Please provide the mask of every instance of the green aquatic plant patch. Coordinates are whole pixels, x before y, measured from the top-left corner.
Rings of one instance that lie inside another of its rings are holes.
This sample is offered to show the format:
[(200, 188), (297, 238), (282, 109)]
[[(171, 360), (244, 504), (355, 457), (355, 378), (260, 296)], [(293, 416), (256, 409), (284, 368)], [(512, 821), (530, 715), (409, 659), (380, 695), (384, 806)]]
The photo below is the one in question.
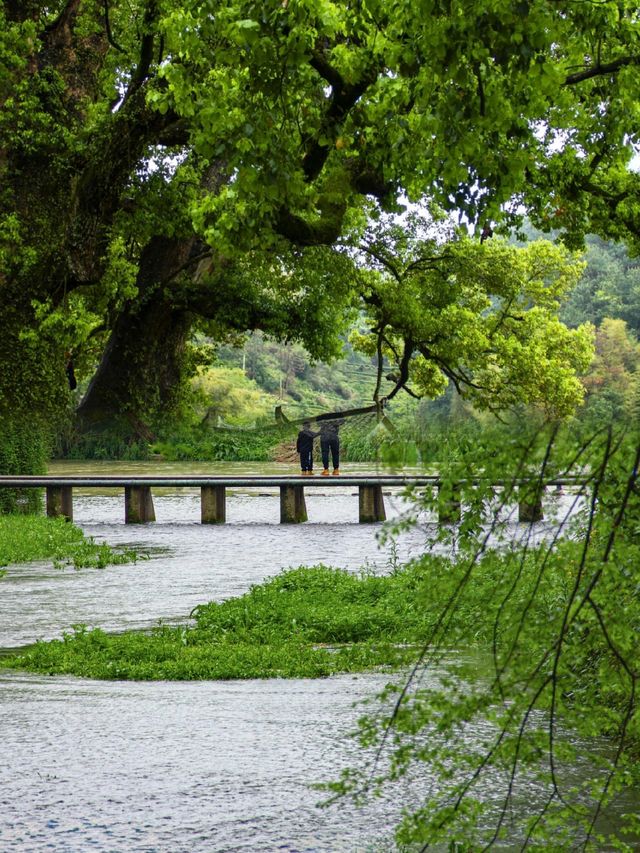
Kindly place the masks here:
[(221, 680), (263, 678), (318, 678), (341, 672), (359, 672), (406, 658), (406, 650), (389, 648), (386, 644), (361, 644), (332, 648), (314, 646), (295, 639), (274, 644), (239, 641), (236, 637), (225, 637), (213, 642), (199, 638), (184, 629), (163, 626), (149, 633), (129, 632), (119, 635), (108, 635), (98, 629), (89, 630), (79, 627), (61, 640), (37, 644), (20, 656), (4, 659), (2, 665), (49, 674), (69, 674), (98, 679), (157, 680)]
[(43, 516), (20, 514), (11, 515), (0, 515), (0, 566), (5, 566), (9, 564), (51, 559), (55, 564), (64, 565), (71, 564), (77, 568), (90, 567), (102, 568), (107, 565), (133, 562), (137, 556), (132, 550), (115, 550), (104, 543), (97, 543), (91, 538), (87, 538), (78, 527), (61, 518), (50, 518)]
[(179, 627), (160, 626), (149, 632), (133, 631), (115, 635), (79, 627), (61, 640), (37, 644), (22, 655), (2, 661), (4, 665), (48, 673), (66, 673), (95, 678), (166, 679), (218, 679), (276, 677), (319, 677), (341, 672), (361, 671), (380, 666), (394, 666), (412, 657), (411, 645), (422, 631), (427, 612), (407, 599), (408, 585), (420, 579), (417, 572), (382, 577), (316, 566), (287, 571), (236, 598), (195, 608), (191, 625)]
[[(444, 602), (453, 594), (460, 572), (447, 558), (427, 556), (381, 577), (368, 572), (356, 573), (320, 566), (291, 569), (251, 589), (245, 595), (219, 603), (214, 602), (195, 608), (191, 624), (175, 627), (161, 625), (148, 632), (134, 631), (113, 635), (79, 626), (57, 641), (39, 643), (22, 654), (2, 661), (5, 666), (51, 674), (68, 674), (101, 679), (220, 679), (290, 677), (317, 677), (382, 667), (395, 667), (415, 659), (425, 639), (437, 623)], [(476, 568), (477, 580), (459, 607), (451, 636), (482, 644), (492, 640), (490, 614), (497, 606), (496, 589), (510, 583), (507, 557), (488, 553)]]

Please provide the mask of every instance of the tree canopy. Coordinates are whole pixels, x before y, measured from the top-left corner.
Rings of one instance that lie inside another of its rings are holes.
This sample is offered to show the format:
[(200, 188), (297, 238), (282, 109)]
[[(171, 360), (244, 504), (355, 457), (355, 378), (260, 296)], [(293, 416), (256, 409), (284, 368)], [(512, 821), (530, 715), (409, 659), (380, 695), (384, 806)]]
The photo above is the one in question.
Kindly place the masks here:
[(385, 378), (395, 380), (394, 389), (384, 395), (391, 400), (402, 388), (417, 397), (436, 397), (445, 390), (448, 380), (477, 407), (501, 412), (519, 403), (538, 404), (553, 418), (571, 414), (582, 400), (583, 389), (576, 373), (584, 373), (591, 363), (593, 329), (588, 324), (572, 331), (559, 321), (556, 311), (564, 295), (575, 285), (583, 271), (583, 263), (562, 248), (540, 240), (521, 249), (496, 239), (484, 245), (477, 240), (461, 239), (444, 241), (418, 239), (417, 231), (425, 220), (413, 214), (400, 223), (373, 222), (360, 245), (368, 265), (360, 289), (368, 322), (367, 334), (352, 334), (352, 344), (366, 353), (378, 355), (378, 398), (384, 362), (395, 365)]
[(633, 242), (637, 235), (637, 174), (628, 168), (637, 140), (638, 10), (630, 3), (542, 3), (362, 2), (347, 4), (318, 0), (219, 3), (200, 0), (68, 0), (50, 3), (4, 1), (0, 7), (0, 171), (3, 177), (0, 228), (0, 406), (4, 413), (56, 412), (65, 402), (65, 353), (72, 349), (81, 371), (95, 374), (78, 412), (87, 425), (121, 416), (137, 429), (147, 415), (172, 405), (188, 355), (186, 344), (196, 318), (211, 324), (218, 336), (255, 327), (304, 344), (323, 357), (335, 347), (336, 317), (347, 317), (352, 295), (337, 286), (336, 255), (326, 250), (362, 216), (363, 201), (398, 211), (403, 196), (464, 214), (472, 224), (517, 220), (525, 206), (538, 226), (563, 228), (575, 243), (588, 229)]

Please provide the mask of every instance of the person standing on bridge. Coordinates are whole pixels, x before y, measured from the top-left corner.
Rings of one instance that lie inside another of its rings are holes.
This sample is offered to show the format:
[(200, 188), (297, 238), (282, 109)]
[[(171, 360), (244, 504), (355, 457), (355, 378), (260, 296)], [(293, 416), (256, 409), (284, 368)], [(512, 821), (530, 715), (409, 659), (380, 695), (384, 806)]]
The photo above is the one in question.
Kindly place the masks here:
[(300, 456), (301, 471), (303, 476), (313, 476), (313, 444), (314, 440), (320, 433), (311, 431), (311, 425), (309, 421), (303, 422), (303, 428), (298, 434), (297, 438), (296, 449)]
[(340, 474), (339, 465), (339, 450), (340, 446), (339, 437), (339, 428), (345, 422), (345, 418), (323, 421), (320, 426), (320, 441), (323, 467), (322, 476), (329, 476), (329, 456), (330, 452), (333, 465), (333, 475), (336, 476)]

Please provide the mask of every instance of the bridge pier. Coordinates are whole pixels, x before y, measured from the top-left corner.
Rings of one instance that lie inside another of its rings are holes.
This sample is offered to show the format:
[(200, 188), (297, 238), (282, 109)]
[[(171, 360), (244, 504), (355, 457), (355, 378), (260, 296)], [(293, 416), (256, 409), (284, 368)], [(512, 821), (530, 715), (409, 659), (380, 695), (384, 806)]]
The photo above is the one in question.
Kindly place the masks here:
[(206, 524), (218, 524), (225, 523), (226, 519), (226, 490), (224, 485), (201, 486), (201, 523)]
[(301, 485), (288, 485), (284, 486), (280, 486), (280, 523), (297, 523), (306, 522), (308, 518), (304, 495), (304, 487)]
[(461, 511), (460, 490), (458, 484), (453, 484), (446, 487), (438, 486), (438, 522), (442, 524), (458, 524), (461, 520)]
[(125, 524), (131, 524), (144, 523), (156, 520), (151, 490), (149, 486), (141, 485), (143, 486), (125, 486)]
[(542, 492), (538, 489), (533, 492), (520, 487), (518, 490), (518, 521), (525, 523), (534, 523), (543, 520), (544, 517), (542, 503)]
[(359, 488), (359, 523), (366, 523), (378, 522), (386, 520), (386, 515), (383, 497), (382, 488), (380, 485), (361, 485)]
[[(73, 489), (125, 489), (125, 523), (134, 524), (155, 521), (155, 512), (151, 489), (173, 487), (201, 490), (201, 523), (220, 524), (226, 522), (226, 488), (243, 488), (280, 489), (280, 523), (300, 523), (308, 520), (304, 489), (312, 487), (328, 488), (337, 486), (352, 489), (358, 488), (359, 506), (359, 521), (363, 523), (384, 521), (386, 516), (382, 488), (406, 489), (410, 487), (429, 492), (436, 489), (436, 509), (439, 524), (454, 525), (460, 523), (462, 516), (462, 488), (479, 483), (488, 486), (487, 478), (444, 480), (436, 475), (383, 475), (377, 474), (349, 475), (338, 478), (301, 478), (297, 475), (250, 475), (228, 476), (213, 475), (169, 476), (72, 475), (66, 476), (0, 475), (0, 489), (46, 489), (46, 514), (73, 519)], [(490, 484), (497, 490), (504, 490), (508, 484), (510, 510), (518, 504), (518, 520), (522, 523), (534, 523), (543, 519), (543, 502), (546, 488), (584, 487), (588, 484), (582, 477), (567, 477), (544, 480), (539, 477), (521, 478), (513, 485), (499, 479)], [(517, 489), (517, 494), (511, 498), (512, 485)]]
[(72, 490), (72, 486), (46, 486), (46, 512), (47, 516), (52, 517), (64, 516), (68, 521), (73, 521), (73, 513)]

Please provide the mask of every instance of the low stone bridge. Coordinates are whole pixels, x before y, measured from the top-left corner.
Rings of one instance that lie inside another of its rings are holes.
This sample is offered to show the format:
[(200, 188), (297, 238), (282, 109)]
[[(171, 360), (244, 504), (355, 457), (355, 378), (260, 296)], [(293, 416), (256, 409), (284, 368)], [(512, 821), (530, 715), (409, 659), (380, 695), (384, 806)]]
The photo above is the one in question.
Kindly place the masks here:
[[(201, 521), (205, 524), (217, 524), (226, 522), (226, 490), (236, 488), (279, 488), (281, 523), (300, 523), (308, 520), (305, 499), (305, 488), (358, 488), (359, 520), (362, 524), (386, 520), (383, 489), (405, 490), (409, 488), (438, 489), (443, 486), (441, 477), (428, 475), (414, 476), (409, 475), (375, 474), (370, 475), (312, 476), (207, 476), (118, 476), (0, 476), (0, 488), (44, 488), (46, 492), (46, 510), (48, 516), (62, 516), (73, 520), (73, 488), (124, 488), (124, 522), (128, 524), (156, 521), (151, 488), (199, 488), (201, 495)], [(534, 522), (543, 519), (542, 494), (545, 487), (561, 487), (565, 485), (576, 485), (576, 479), (553, 479), (538, 488), (537, 494), (532, 500), (530, 482), (527, 489), (528, 497), (519, 498), (519, 522)], [(439, 519), (440, 523), (457, 523), (461, 516), (460, 500), (454, 487), (451, 497), (440, 506)], [(505, 484), (493, 483), (497, 487)]]

